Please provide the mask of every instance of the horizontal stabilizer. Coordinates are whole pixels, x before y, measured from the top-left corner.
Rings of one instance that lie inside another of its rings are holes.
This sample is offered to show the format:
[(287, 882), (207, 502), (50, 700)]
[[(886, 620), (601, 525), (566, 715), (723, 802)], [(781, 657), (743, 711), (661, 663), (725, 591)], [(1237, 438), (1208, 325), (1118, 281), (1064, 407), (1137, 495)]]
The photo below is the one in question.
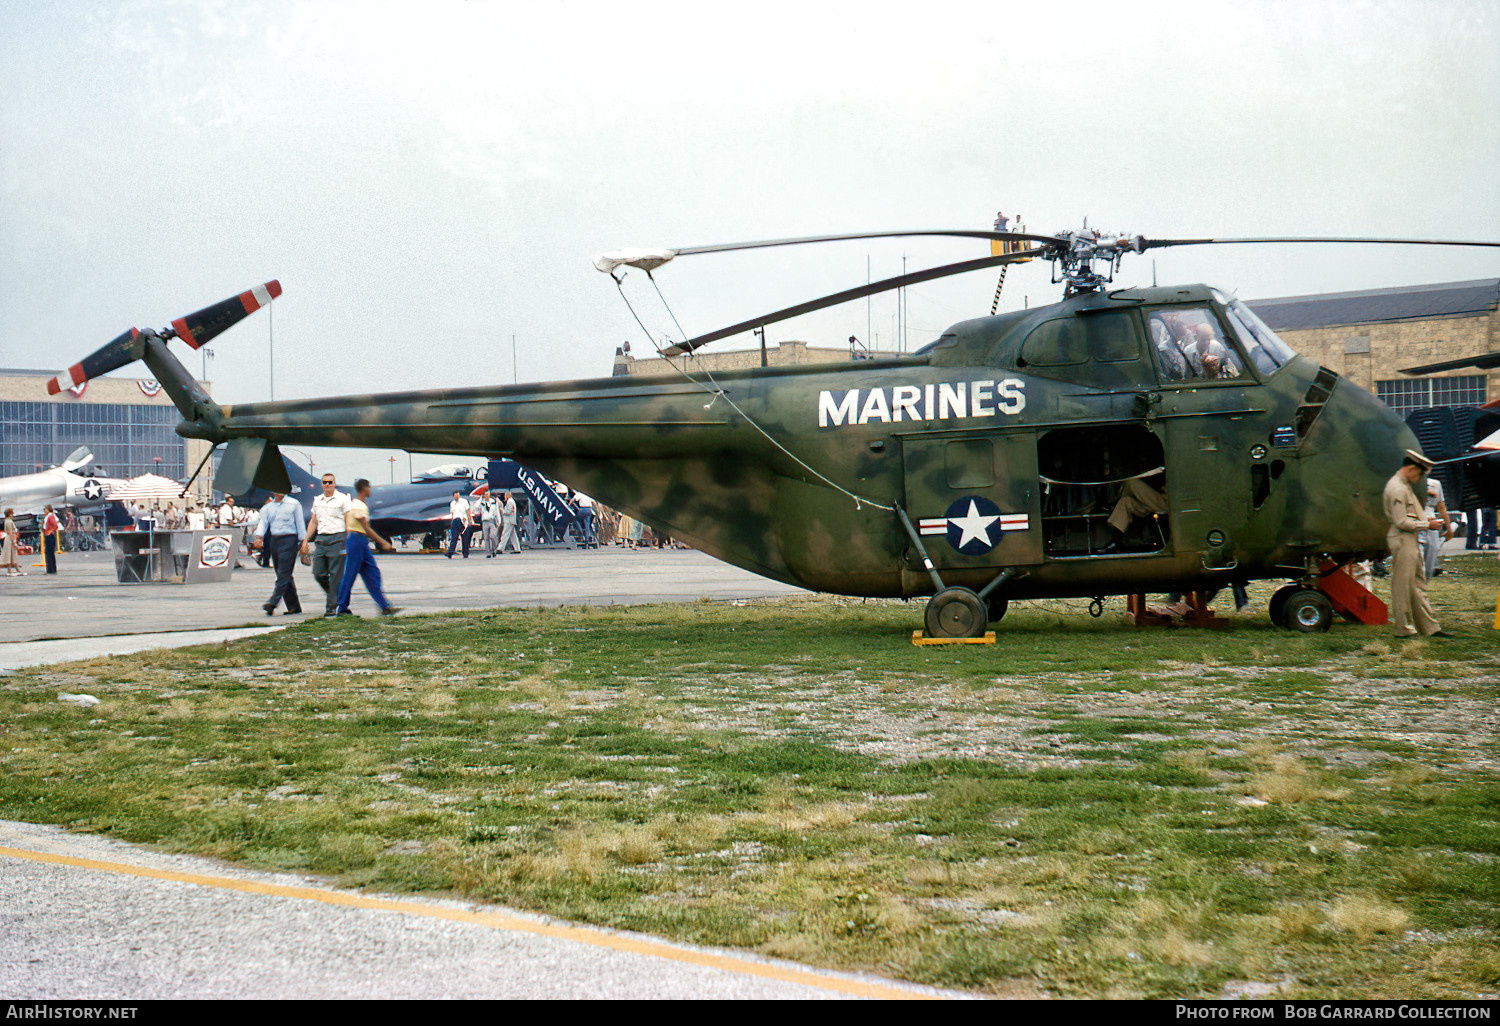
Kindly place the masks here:
[(213, 488), (228, 495), (245, 496), (257, 487), (272, 492), (290, 494), (291, 481), (278, 448), (266, 439), (236, 438), (229, 442), (215, 475)]

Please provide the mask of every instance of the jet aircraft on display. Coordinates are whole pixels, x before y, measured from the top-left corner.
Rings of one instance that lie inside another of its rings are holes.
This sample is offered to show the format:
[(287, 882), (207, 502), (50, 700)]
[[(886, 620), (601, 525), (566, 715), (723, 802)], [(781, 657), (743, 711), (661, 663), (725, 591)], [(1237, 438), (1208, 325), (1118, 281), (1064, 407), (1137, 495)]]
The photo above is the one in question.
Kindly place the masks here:
[(49, 503), (60, 513), (67, 508), (81, 515), (94, 515), (102, 511), (110, 491), (125, 484), (125, 480), (88, 473), (94, 457), (86, 445), (75, 449), (60, 465), (33, 473), (0, 478), (0, 510), (14, 508), (18, 522), (24, 517), (40, 516)]

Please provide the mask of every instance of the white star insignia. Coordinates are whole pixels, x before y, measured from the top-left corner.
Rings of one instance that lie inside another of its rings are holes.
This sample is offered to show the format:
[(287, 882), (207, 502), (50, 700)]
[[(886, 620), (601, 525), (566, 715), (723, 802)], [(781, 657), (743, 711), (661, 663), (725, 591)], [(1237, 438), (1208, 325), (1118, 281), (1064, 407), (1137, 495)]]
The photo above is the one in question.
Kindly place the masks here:
[(960, 549), (971, 540), (978, 540), (988, 547), (992, 545), (987, 529), (1001, 518), (997, 515), (985, 516), (978, 514), (977, 504), (971, 499), (967, 515), (960, 518), (950, 518), (950, 523), (960, 528), (962, 533), (960, 541), (956, 547)]

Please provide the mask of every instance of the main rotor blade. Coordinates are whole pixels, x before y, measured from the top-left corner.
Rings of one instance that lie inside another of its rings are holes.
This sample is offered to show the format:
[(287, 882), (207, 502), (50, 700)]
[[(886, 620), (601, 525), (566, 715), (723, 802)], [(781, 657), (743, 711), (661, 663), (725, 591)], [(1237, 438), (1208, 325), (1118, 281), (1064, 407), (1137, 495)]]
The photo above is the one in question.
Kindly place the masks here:
[(282, 289), (277, 279), (276, 279), (173, 321), (172, 326), (178, 337), (195, 350), (213, 338), (282, 294)]
[(1500, 367), (1500, 353), (1488, 353), (1447, 361), (1408, 368), (1398, 370), (1403, 374), (1417, 376), (1451, 370), (1470, 368), (1482, 369)]
[(1192, 245), (1274, 244), (1297, 243), (1387, 244), (1435, 245), (1448, 246), (1500, 247), (1500, 242), (1464, 240), (1421, 240), (1415, 239), (1352, 237), (1267, 237), (1261, 238), (1201, 239), (1141, 239), (1141, 250)]
[(912, 230), (908, 231), (886, 231), (818, 236), (677, 248), (670, 251), (676, 256), (704, 254), (709, 253), (807, 244), (823, 242), (895, 237), (937, 236), (971, 238), (1005, 241), (1028, 241), (1043, 245), (1058, 245), (1060, 241), (1056, 237), (1012, 232), (972, 230)]
[(141, 359), (145, 349), (145, 344), (139, 331), (132, 327), (67, 370), (68, 371), (51, 379), (47, 386), (47, 394), (58, 394), (65, 388), (75, 387), (93, 378)]
[(741, 322), (676, 344), (662, 351), (664, 356), (677, 356), (718, 340), (769, 324), (775, 323), (856, 299), (913, 284), (1033, 258), (1044, 255), (1045, 248), (1027, 250), (939, 266), (878, 281), (806, 302)]

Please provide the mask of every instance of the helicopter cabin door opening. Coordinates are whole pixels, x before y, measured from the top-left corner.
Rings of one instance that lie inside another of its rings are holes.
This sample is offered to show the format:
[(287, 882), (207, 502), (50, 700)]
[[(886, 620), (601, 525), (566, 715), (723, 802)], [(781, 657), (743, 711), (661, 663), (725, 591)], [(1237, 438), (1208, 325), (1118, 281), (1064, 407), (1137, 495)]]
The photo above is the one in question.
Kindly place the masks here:
[[(1042, 554), (1035, 432), (1019, 431), (1002, 433), (972, 432), (915, 435), (902, 438), (906, 509), (930, 558), (939, 570), (987, 569), (1041, 563)], [(907, 567), (920, 568), (921, 560), (911, 553)]]
[(1041, 494), (1041, 527), (1045, 554), (1048, 559), (1170, 552), (1170, 530), (1166, 499), (1164, 447), (1155, 433), (1138, 423), (1115, 423), (1053, 429), (1042, 434), (1038, 447)]

